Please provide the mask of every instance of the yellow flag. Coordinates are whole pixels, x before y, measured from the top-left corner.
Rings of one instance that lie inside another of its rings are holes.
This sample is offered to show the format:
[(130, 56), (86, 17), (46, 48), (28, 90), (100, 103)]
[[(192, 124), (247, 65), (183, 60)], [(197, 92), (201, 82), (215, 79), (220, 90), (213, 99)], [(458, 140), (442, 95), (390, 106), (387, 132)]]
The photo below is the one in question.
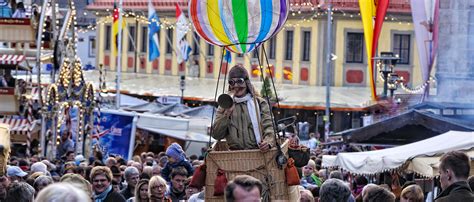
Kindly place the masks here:
[(375, 100), (376, 98), (375, 82), (374, 73), (372, 66), (372, 60), (371, 55), (372, 51), (373, 31), (373, 17), (375, 16), (376, 12), (376, 8), (374, 2), (374, 0), (359, 0), (360, 11), (363, 25), (365, 42), (366, 46), (367, 60), (368, 65), (367, 67), (368, 69), (371, 86), (371, 91), (372, 99)]

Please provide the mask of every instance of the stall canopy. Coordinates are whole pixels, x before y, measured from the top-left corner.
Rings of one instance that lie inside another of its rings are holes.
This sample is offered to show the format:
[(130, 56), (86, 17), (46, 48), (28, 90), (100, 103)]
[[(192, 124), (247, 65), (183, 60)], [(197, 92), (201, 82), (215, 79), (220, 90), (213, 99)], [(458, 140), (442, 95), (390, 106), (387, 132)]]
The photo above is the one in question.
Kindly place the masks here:
[(200, 118), (206, 118), (211, 119), (214, 114), (218, 112), (217, 111), (216, 108), (210, 105), (203, 105), (203, 106), (192, 108), (189, 109), (182, 112), (180, 115), (185, 117)]
[(37, 125), (36, 122), (30, 123), (29, 124), (27, 119), (10, 117), (6, 117), (1, 119), (0, 118), (0, 123), (7, 124), (10, 126), (10, 134), (17, 135), (27, 135), (29, 131), (30, 132), (38, 128), (35, 126)]
[(468, 151), (474, 149), (474, 132), (450, 131), (435, 137), (409, 144), (392, 148), (374, 151), (347, 153), (339, 153), (337, 156), (323, 155), (322, 167), (338, 167), (355, 174), (374, 174), (389, 171), (400, 168), (408, 162), (417, 157), (423, 157), (438, 156), (451, 151)]
[(1, 67), (0, 69), (15, 69), (18, 64), (19, 69), (22, 70), (28, 70), (29, 72), (29, 68), (27, 64), (26, 63), (26, 57), (23, 55), (15, 55), (3, 54), (5, 55), (0, 55), (0, 63)]
[[(141, 129), (171, 137), (177, 139), (192, 142), (209, 142), (209, 136), (205, 134), (193, 131), (191, 129), (189, 126), (189, 120), (180, 118), (176, 118), (161, 116), (145, 114), (140, 114), (137, 124), (137, 127)], [(212, 138), (211, 141), (215, 141)]]
[[(408, 164), (406, 170), (411, 171), (412, 171), (426, 177), (430, 177), (430, 178), (435, 176), (438, 174), (439, 164), (441, 156), (442, 155), (437, 155), (439, 156), (427, 157), (417, 157), (411, 160)], [(474, 149), (472, 149), (465, 152), (464, 152), (471, 160), (471, 166), (470, 175), (474, 175), (474, 168), (473, 164), (474, 158)]]
[(370, 125), (354, 129), (350, 129), (335, 134), (342, 137), (346, 143), (355, 143), (371, 145), (403, 145), (416, 142), (442, 134), (451, 131), (474, 131), (474, 128), (460, 123), (452, 121), (440, 115), (418, 110), (409, 110), (401, 114)]
[[(209, 136), (204, 134), (188, 131), (182, 130), (171, 130), (155, 128), (144, 127), (140, 127), (138, 128), (152, 132), (161, 134), (166, 136), (185, 141), (194, 142), (201, 142), (205, 143), (210, 141)], [(211, 142), (214, 142), (215, 140), (211, 138)]]
[[(147, 101), (127, 95), (123, 94), (121, 94), (120, 97), (120, 106), (122, 107), (135, 106), (145, 104), (149, 103)], [(116, 94), (114, 93), (101, 93), (103, 100), (102, 99), (103, 104), (108, 105), (106, 104), (110, 105), (115, 106), (115, 102)]]
[(123, 110), (131, 111), (142, 112), (146, 112), (153, 113), (160, 109), (164, 107), (166, 105), (159, 103), (155, 102), (151, 102), (149, 103), (140, 104), (136, 105), (123, 108), (125, 109)]

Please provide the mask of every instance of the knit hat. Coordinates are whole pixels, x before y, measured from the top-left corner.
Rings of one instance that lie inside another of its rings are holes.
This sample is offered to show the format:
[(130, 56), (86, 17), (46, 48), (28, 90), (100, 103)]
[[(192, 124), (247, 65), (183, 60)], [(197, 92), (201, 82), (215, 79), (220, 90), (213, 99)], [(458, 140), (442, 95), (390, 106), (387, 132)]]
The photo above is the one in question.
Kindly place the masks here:
[(229, 72), (229, 78), (240, 78), (249, 79), (249, 75), (247, 71), (244, 67), (240, 65), (235, 65), (237, 66), (232, 67)]
[(47, 165), (43, 164), (45, 163), (39, 162), (35, 162), (37, 163), (32, 164), (30, 170), (31, 173), (38, 172), (43, 172), (41, 173), (46, 174), (48, 173), (47, 169)]
[(172, 158), (176, 161), (174, 162), (180, 162), (186, 159), (186, 157), (182, 148), (179, 144), (175, 143), (173, 143), (167, 148), (166, 153), (166, 155), (171, 158)]
[[(236, 65), (231, 68), (228, 74), (229, 78), (229, 79), (234, 78), (244, 78), (246, 83), (247, 89), (252, 95), (255, 95), (253, 86), (250, 81), (248, 71), (241, 65)], [(230, 87), (229, 85), (229, 89), (230, 91)]]

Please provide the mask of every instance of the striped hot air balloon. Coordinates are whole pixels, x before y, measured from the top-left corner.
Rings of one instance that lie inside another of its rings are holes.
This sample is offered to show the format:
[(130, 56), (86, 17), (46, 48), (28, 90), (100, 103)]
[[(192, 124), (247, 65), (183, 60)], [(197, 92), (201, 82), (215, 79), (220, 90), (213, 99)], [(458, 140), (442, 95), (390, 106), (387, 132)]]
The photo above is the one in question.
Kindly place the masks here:
[(190, 0), (188, 10), (190, 18), (194, 26), (196, 32), (205, 40), (209, 43), (219, 46), (224, 47), (228, 50), (237, 53), (246, 53), (253, 50), (268, 39), (275, 35), (280, 31), (287, 19), (289, 10), (289, 0)]

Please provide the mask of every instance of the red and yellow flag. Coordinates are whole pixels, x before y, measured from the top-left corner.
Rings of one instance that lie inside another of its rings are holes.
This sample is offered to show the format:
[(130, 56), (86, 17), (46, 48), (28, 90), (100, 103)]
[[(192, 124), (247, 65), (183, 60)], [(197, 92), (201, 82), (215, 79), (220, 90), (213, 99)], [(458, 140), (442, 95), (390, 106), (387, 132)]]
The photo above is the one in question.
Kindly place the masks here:
[(364, 30), (364, 35), (366, 47), (368, 68), (369, 75), (371, 88), (371, 98), (376, 101), (377, 97), (375, 79), (374, 70), (374, 66), (372, 58), (374, 57), (377, 50), (378, 42), (382, 26), (386, 13), (389, 4), (389, 0), (378, 0), (376, 5), (374, 0), (359, 0), (360, 11)]
[[(120, 14), (119, 9), (116, 4), (116, 2), (114, 2), (113, 18), (112, 31), (112, 51), (113, 55), (117, 55), (118, 49), (118, 42), (119, 24), (119, 16)], [(125, 22), (122, 17), (122, 30), (125, 26)]]
[(117, 7), (115, 1), (114, 4), (113, 17), (112, 34), (112, 51), (114, 55), (117, 55), (118, 43), (119, 23), (118, 25), (119, 17), (119, 10)]

